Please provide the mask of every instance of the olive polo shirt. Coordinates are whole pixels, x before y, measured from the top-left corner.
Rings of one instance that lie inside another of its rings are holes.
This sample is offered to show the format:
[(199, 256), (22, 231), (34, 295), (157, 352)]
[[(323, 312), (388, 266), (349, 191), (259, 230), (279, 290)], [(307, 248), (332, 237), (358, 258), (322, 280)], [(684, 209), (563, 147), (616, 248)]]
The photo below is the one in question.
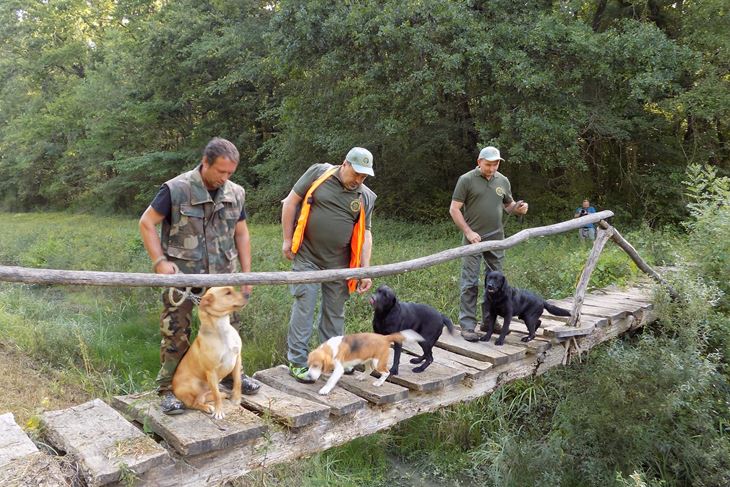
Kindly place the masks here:
[[(350, 243), (354, 227), (359, 217), (361, 200), (364, 202), (366, 230), (371, 228), (371, 220), (376, 194), (364, 185), (352, 191), (342, 185), (337, 171), (316, 189), (312, 196), (312, 203), (303, 241), (298, 251), (298, 256), (323, 268), (347, 268), (350, 260)], [(303, 198), (315, 180), (333, 166), (329, 164), (313, 164), (294, 185), (293, 190), (296, 194)]]
[(485, 179), (478, 167), (460, 176), (458, 180), (451, 200), (463, 202), (463, 213), (466, 222), (472, 230), (482, 236), (494, 232), (487, 240), (504, 239), (502, 218), (505, 204), (510, 204), (513, 200), (510, 182), (504, 175), (497, 171), (490, 180)]

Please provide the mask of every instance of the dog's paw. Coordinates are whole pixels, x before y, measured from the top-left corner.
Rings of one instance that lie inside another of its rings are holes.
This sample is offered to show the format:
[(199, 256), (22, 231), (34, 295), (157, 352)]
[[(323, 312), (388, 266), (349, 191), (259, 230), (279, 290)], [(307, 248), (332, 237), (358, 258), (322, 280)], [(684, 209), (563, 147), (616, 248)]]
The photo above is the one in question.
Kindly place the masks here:
[(502, 346), (504, 343), (504, 338), (499, 338), (495, 341), (495, 345), (500, 346)]
[(420, 363), (421, 359), (418, 357), (413, 357), (415, 358), (411, 358), (409, 362), (412, 364), (415, 364)]
[(241, 395), (240, 393), (238, 394), (234, 394), (230, 397), (230, 401), (234, 404), (239, 405), (241, 402)]
[(480, 341), (488, 342), (491, 338), (491, 334), (485, 334), (479, 338), (479, 342)]
[(416, 373), (422, 373), (425, 369), (425, 367), (424, 366), (420, 366), (412, 369), (413, 372)]
[(398, 375), (398, 369), (391, 369), (390, 371), (390, 375)]
[(371, 384), (375, 387), (381, 387), (383, 385), (383, 381), (377, 380), (378, 381), (375, 381)]
[(213, 412), (213, 418), (217, 420), (220, 420), (225, 418), (225, 413), (222, 411), (224, 410), (217, 410)]
[(324, 386), (318, 392), (318, 394), (323, 395), (328, 395), (331, 390), (331, 389)]
[(529, 335), (522, 338), (521, 339), (522, 342), (528, 342), (534, 339), (536, 337), (533, 335)]

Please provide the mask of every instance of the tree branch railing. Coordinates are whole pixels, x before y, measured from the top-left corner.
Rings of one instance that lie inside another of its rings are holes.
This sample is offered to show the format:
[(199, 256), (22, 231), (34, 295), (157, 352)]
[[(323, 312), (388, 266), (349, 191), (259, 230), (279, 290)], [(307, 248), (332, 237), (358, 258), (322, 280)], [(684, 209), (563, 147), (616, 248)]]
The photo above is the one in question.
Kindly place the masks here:
[[(608, 210), (546, 226), (524, 229), (503, 240), (491, 240), (469, 245), (464, 245), (434, 254), (406, 261), (363, 268), (295, 272), (291, 271), (273, 272), (255, 272), (224, 274), (166, 274), (78, 271), (7, 266), (0, 266), (0, 281), (34, 284), (49, 284), (140, 287), (198, 287), (254, 285), (272, 285), (328, 282), (341, 280), (383, 277), (418, 270), (486, 251), (507, 249), (529, 239), (562, 233), (577, 229), (591, 223), (597, 223), (606, 234), (626, 252), (642, 271), (668, 288), (672, 297), (677, 297), (676, 293), (661, 276), (643, 261), (634, 248), (612, 227), (606, 223), (605, 219), (612, 217), (614, 212)], [(580, 292), (584, 292), (606, 238), (597, 239), (596, 245), (601, 241), (600, 249), (595, 247), (589, 258), (589, 263), (593, 260), (593, 266), (586, 265), (576, 293), (576, 299)], [(579, 317), (579, 307), (573, 313)]]

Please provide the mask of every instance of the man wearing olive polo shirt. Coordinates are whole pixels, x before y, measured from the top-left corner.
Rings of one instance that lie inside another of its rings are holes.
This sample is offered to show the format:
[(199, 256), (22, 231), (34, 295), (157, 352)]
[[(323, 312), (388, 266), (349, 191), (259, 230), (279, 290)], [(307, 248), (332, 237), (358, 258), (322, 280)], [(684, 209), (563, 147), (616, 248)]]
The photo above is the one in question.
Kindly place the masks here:
[[(509, 180), (497, 170), (502, 159), (497, 148), (489, 146), (481, 150), (477, 160), (477, 167), (461, 176), (457, 182), (451, 201), (449, 212), (455, 224), (463, 233), (463, 244), (473, 244), (486, 240), (500, 240), (504, 238), (502, 215), (503, 210), (511, 214), (525, 215), (529, 207), (526, 202), (513, 200)], [(480, 275), (481, 259), (485, 261), (486, 272), (502, 270), (503, 250), (495, 250), (467, 256), (463, 258), (460, 284), (461, 290), (459, 323), (462, 328), (462, 337), (469, 341), (478, 341), (478, 336), (475, 331), (476, 321), (476, 308)]]
[[(349, 151), (342, 165), (314, 164), (298, 180), (289, 194), (282, 202), (283, 256), (293, 262), (292, 271), (302, 271), (364, 267), (369, 266), (372, 245), (371, 218), (376, 196), (363, 182), (367, 176), (373, 176), (373, 156), (367, 149), (356, 147)], [(371, 279), (365, 278), (358, 281), (341, 281), (290, 285), (290, 291), (294, 298), (288, 332), (288, 356), (290, 375), (300, 382), (315, 382), (309, 376), (307, 366), (308, 344), (312, 333), (315, 304), (320, 290), (322, 294), (318, 325), (320, 343), (344, 333), (344, 307), (351, 291), (365, 293), (372, 287)]]

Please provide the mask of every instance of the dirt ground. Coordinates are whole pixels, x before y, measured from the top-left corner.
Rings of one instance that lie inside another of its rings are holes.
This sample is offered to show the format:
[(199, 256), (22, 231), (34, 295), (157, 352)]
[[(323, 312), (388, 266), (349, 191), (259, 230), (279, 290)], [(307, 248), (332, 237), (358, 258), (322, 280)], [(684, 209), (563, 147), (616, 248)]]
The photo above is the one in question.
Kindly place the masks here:
[(90, 398), (84, 391), (65, 380), (63, 375), (46, 367), (40, 366), (33, 360), (10, 345), (0, 342), (0, 414), (10, 412), (14, 414), (16, 423), (25, 429), (28, 421), (33, 416), (45, 411), (61, 409), (86, 402)]

